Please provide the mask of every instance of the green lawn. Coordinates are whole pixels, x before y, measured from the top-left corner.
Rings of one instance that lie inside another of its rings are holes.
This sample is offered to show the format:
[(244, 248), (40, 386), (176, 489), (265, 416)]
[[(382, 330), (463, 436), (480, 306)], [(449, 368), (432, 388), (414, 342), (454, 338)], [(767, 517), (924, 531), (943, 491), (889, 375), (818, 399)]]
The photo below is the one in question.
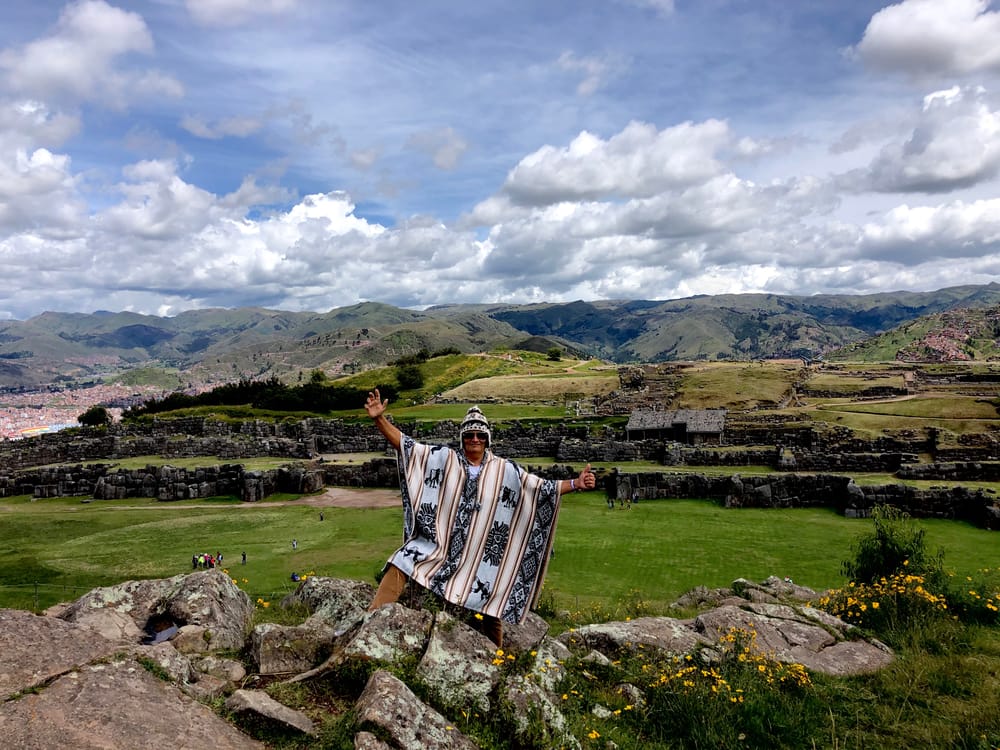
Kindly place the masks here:
[(979, 397), (942, 396), (938, 397), (910, 398), (906, 399), (875, 402), (852, 402), (836, 404), (822, 404), (817, 408), (829, 411), (850, 412), (877, 415), (937, 419), (988, 419), (995, 420), (998, 416), (997, 407), (993, 400)]
[[(0, 499), (0, 606), (36, 609), (76, 597), (95, 586), (146, 577), (165, 577), (190, 571), (192, 553), (222, 551), (227, 569), (253, 598), (275, 599), (293, 588), (292, 571), (370, 581), (401, 538), (401, 510), (327, 508), (322, 523), (315, 508), (296, 505), (261, 507), (224, 499), (164, 503), (137, 499), (83, 503), (78, 499), (54, 499), (29, 502), (27, 498)], [(598, 604), (609, 606), (636, 592), (655, 606), (665, 605), (696, 585), (725, 586), (738, 577), (762, 579), (770, 575), (787, 576), (816, 590), (843, 584), (839, 569), (856, 535), (869, 529), (868, 521), (844, 519), (831, 511), (811, 509), (726, 509), (704, 500), (643, 501), (630, 510), (608, 509), (601, 492), (564, 497), (546, 589), (560, 608), (575, 610)], [(984, 567), (1000, 567), (1000, 548), (996, 534), (956, 522), (924, 521), (931, 547), (944, 546), (947, 566), (961, 573)], [(240, 565), (240, 552), (247, 551), (247, 565)]]

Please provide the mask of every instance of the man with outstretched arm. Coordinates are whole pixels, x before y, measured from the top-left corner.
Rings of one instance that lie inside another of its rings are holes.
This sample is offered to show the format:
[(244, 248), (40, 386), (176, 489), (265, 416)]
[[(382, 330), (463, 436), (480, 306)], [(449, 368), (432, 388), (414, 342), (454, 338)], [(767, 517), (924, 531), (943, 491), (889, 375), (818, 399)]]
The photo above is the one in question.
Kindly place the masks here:
[(404, 543), (389, 559), (370, 610), (399, 599), (408, 578), (453, 603), (483, 615), (483, 630), (498, 646), (502, 646), (502, 622), (520, 623), (538, 599), (551, 551), (561, 495), (569, 492), (594, 489), (597, 480), (589, 464), (572, 480), (548, 480), (527, 472), (515, 462), (495, 455), (489, 448), (491, 440), (490, 424), (477, 406), (469, 409), (459, 429), (460, 449), (423, 444), (402, 433), (385, 415), (389, 400), (382, 400), (377, 388), (369, 393), (364, 407), (383, 436), (397, 452), (404, 516)]

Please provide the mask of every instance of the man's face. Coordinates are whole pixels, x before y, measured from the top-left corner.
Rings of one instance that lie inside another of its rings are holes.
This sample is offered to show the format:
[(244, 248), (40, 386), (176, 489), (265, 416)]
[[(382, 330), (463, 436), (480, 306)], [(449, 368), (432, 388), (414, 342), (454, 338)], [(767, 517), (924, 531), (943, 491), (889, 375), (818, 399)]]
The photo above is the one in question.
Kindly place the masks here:
[(464, 451), (468, 460), (473, 463), (477, 463), (483, 456), (487, 445), (488, 437), (487, 433), (483, 432), (472, 431), (464, 433), (462, 437)]

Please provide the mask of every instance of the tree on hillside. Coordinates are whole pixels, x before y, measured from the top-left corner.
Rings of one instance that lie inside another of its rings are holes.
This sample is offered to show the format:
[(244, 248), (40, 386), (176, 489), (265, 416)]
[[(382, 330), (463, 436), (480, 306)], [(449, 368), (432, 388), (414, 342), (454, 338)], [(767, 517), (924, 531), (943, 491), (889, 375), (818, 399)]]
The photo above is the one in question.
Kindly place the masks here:
[(77, 417), (77, 420), (81, 425), (97, 427), (110, 425), (112, 421), (111, 413), (103, 406), (97, 405), (91, 407), (82, 414)]
[(424, 384), (424, 378), (419, 366), (412, 364), (401, 365), (396, 368), (396, 377), (400, 390), (412, 390), (421, 388)]
[(560, 361), (562, 353), (562, 349), (558, 347), (552, 347), (548, 349), (546, 355), (548, 360), (553, 361)]

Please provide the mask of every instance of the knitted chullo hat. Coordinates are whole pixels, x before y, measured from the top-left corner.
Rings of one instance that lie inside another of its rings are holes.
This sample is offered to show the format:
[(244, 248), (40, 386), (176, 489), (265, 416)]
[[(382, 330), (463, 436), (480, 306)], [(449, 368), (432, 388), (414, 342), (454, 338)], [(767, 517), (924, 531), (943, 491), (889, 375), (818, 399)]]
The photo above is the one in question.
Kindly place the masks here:
[(490, 424), (477, 406), (473, 406), (467, 412), (459, 430), (459, 440), (461, 441), (466, 433), (471, 432), (483, 432), (487, 435), (486, 444), (488, 447), (491, 442)]

